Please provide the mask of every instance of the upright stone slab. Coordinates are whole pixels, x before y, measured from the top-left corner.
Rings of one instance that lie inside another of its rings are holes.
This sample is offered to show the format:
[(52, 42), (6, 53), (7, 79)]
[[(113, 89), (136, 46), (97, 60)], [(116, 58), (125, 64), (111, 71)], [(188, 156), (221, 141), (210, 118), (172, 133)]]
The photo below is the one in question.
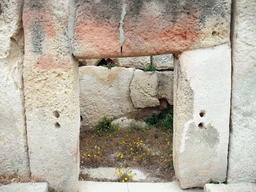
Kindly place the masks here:
[(26, 117), (30, 163), (32, 176), (38, 176), (47, 181), (50, 187), (57, 189), (60, 191), (73, 192), (78, 191), (79, 157), (79, 126), (80, 122), (79, 101), (79, 85), (78, 64), (72, 57), (70, 45), (70, 39), (72, 39), (73, 13), (72, 1), (66, 0), (48, 0), (44, 1), (38, 0), (25, 0), (23, 15), (23, 21), (25, 37), (25, 55), (23, 76), (24, 76), (25, 97)]
[(10, 1), (0, 1), (0, 175), (8, 174), (12, 174), (14, 170), (18, 170), (18, 174), (22, 174), (29, 175), (29, 163), (27, 153), (26, 131), (25, 124), (23, 89), (22, 80), (23, 47), (23, 35), (21, 25), (22, 5), (22, 1), (16, 0)]
[(185, 52), (181, 54), (175, 66), (174, 87), (174, 148), (174, 166), (176, 175), (182, 188), (203, 187), (205, 183), (212, 181), (224, 182), (226, 178), (228, 150), (229, 130), (230, 103), (231, 85), (231, 51), (229, 45), (225, 44), (213, 48), (201, 49)]
[(228, 181), (229, 183), (244, 182), (256, 182), (256, 1), (252, 0), (246, 1), (235, 1), (234, 12), (234, 33), (232, 41), (233, 41), (233, 80), (232, 91), (231, 132), (230, 143), (229, 158)]

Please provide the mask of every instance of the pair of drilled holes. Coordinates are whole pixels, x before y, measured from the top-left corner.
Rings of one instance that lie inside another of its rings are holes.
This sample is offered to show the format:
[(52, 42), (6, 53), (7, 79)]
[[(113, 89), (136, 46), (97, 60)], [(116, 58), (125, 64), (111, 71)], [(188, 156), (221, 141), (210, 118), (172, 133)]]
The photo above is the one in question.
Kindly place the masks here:
[[(200, 117), (204, 117), (205, 115), (205, 111), (201, 111), (199, 114)], [(202, 122), (201, 121), (198, 125), (199, 128), (203, 128), (204, 127), (204, 123)]]
[[(54, 117), (59, 118), (60, 117), (60, 113), (58, 111), (54, 111), (53, 113)], [(61, 127), (59, 123), (57, 121), (55, 124), (55, 128), (60, 128)]]

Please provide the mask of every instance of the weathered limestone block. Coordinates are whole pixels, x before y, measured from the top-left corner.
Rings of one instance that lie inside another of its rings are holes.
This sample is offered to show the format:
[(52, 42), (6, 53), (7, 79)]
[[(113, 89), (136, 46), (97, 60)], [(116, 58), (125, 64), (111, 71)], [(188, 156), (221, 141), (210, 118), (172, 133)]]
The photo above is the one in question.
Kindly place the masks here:
[(137, 121), (133, 119), (129, 119), (126, 117), (121, 117), (121, 118), (113, 120), (112, 123), (113, 124), (118, 125), (118, 127), (120, 127), (122, 129), (127, 129), (131, 128), (132, 125), (135, 125), (140, 128), (144, 128), (148, 125), (143, 121)]
[(231, 51), (229, 45), (225, 44), (213, 48), (201, 49), (182, 53), (175, 67), (174, 86), (174, 141), (173, 146), (175, 172), (180, 184), (181, 188), (203, 187), (205, 183), (212, 181), (224, 182), (226, 178), (228, 150), (229, 132), (230, 101), (231, 85)]
[(115, 58), (114, 60), (119, 66), (124, 67), (128, 67), (140, 69), (143, 69), (151, 65), (151, 60), (150, 56), (145, 56), (143, 57), (131, 57), (119, 58)]
[(24, 68), (23, 72), (27, 131), (31, 173), (34, 176), (38, 176), (44, 179), (48, 182), (50, 187), (66, 192), (78, 192), (79, 161), (79, 127), (80, 121), (79, 98), (79, 83), (78, 62), (72, 57), (69, 40), (72, 39), (72, 16), (72, 1), (67, 0), (51, 1), (25, 0), (23, 12), (23, 21), (25, 40), (25, 49)]
[(152, 56), (152, 65), (158, 70), (173, 70), (174, 68), (173, 62), (174, 62), (173, 54), (166, 54), (162, 55)]
[(132, 80), (130, 87), (130, 91), (131, 99), (135, 107), (138, 108), (155, 107), (160, 105), (160, 103), (159, 99), (166, 99), (171, 106), (173, 102), (173, 72), (169, 71), (163, 72), (145, 72), (141, 70), (135, 70), (134, 77)]
[(160, 99), (164, 99), (171, 105), (173, 105), (173, 88), (174, 76), (174, 72), (170, 71), (166, 71), (162, 72), (156, 72), (157, 74), (158, 83), (157, 90), (157, 98)]
[(132, 81), (130, 87), (131, 92), (130, 93), (132, 102), (136, 108), (154, 107), (160, 105), (160, 102), (157, 97), (157, 84), (158, 86), (157, 77), (157, 73), (155, 72), (145, 72), (140, 70), (136, 70)]
[(82, 119), (81, 126), (81, 130), (93, 128), (104, 116), (111, 118), (115, 116), (116, 118), (122, 117), (126, 117), (130, 119), (140, 119), (144, 117), (150, 117), (154, 113), (160, 112), (158, 109), (136, 109), (133, 104), (130, 98), (130, 85), (133, 78), (135, 69), (130, 68), (116, 67), (109, 69), (105, 67), (85, 66), (79, 68), (80, 78), (80, 107)]
[(256, 184), (254, 183), (239, 183), (235, 184), (206, 184), (204, 187), (204, 192), (252, 192), (256, 191)]
[(235, 1), (234, 20), (233, 53), (233, 69), (232, 102), (231, 131), (229, 156), (228, 183), (244, 182), (249, 182), (256, 183), (256, 96), (256, 29), (256, 2), (252, 0), (247, 1)]
[(81, 115), (83, 119), (82, 126), (87, 128), (91, 128), (97, 124), (104, 116), (109, 117), (117, 116), (122, 116), (126, 113), (130, 112), (134, 110), (134, 108), (130, 100), (129, 93), (129, 88), (130, 82), (133, 77), (134, 69), (128, 69), (120, 67), (116, 67), (109, 69), (105, 67), (84, 66), (79, 68), (80, 78), (80, 105)]
[(74, 26), (74, 42), (73, 40), (74, 55), (79, 58), (102, 58), (128, 56), (144, 56), (164, 54), (178, 52), (182, 52), (189, 49), (209, 47), (229, 42), (230, 20), (230, 10), (231, 0), (171, 0), (167, 1), (151, 0), (132, 1), (124, 0), (115, 0), (111, 1), (103, 0), (76, 0), (76, 16)]
[(13, 0), (11, 1), (1, 1), (0, 4), (0, 175), (9, 174), (13, 174), (13, 170), (18, 170), (18, 174), (22, 174), (29, 175), (29, 164), (27, 152), (27, 147), (24, 109), (23, 105), (24, 101), (23, 95), (22, 74), (23, 52), (23, 47), (22, 43), (23, 39), (23, 35), (21, 27), (22, 2), (17, 0)]

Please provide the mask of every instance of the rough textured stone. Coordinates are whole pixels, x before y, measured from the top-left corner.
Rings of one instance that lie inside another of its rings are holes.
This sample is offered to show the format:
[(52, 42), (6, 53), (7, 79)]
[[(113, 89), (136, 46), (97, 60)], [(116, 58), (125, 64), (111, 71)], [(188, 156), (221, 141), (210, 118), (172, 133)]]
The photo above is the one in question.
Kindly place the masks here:
[(158, 70), (173, 70), (174, 68), (173, 61), (174, 63), (173, 54), (165, 54), (163, 55), (152, 56), (152, 65)]
[(203, 187), (205, 183), (212, 181), (224, 182), (226, 178), (229, 134), (230, 101), (231, 85), (231, 51), (229, 45), (224, 44), (213, 48), (201, 49), (193, 51), (189, 51), (182, 53), (175, 68), (174, 85), (174, 146), (173, 148), (175, 173), (180, 182), (181, 188)]
[(133, 103), (136, 108), (155, 107), (160, 105), (160, 103), (159, 99), (166, 99), (172, 106), (173, 100), (173, 72), (170, 71), (166, 72), (145, 72), (140, 70), (136, 70), (134, 74), (134, 77), (131, 83), (130, 87), (130, 91), (131, 99)]
[(11, 183), (13, 184), (5, 185), (0, 186), (0, 191), (3, 192), (48, 192), (48, 184), (46, 183)]
[(130, 88), (131, 92), (130, 93), (132, 102), (136, 108), (154, 107), (160, 105), (160, 102), (157, 97), (157, 84), (158, 86), (157, 77), (157, 73), (155, 72), (145, 72), (140, 70), (136, 70), (134, 74), (134, 78), (132, 80)]
[(256, 182), (256, 97), (255, 99), (256, 91), (256, 24), (256, 1), (252, 0), (246, 1), (235, 1), (234, 20), (233, 51), (233, 74), (232, 97), (231, 125), (232, 125), (230, 141), (229, 159), (228, 180), (229, 183), (238, 182)]
[(147, 56), (143, 57), (130, 57), (120, 58), (116, 58), (114, 59), (115, 63), (117, 63), (119, 66), (124, 67), (130, 67), (139, 69), (143, 69), (151, 65), (150, 56)]
[(238, 184), (227, 184), (229, 185), (223, 184), (206, 184), (204, 187), (204, 192), (255, 192), (256, 190), (256, 184), (254, 183), (240, 183)]
[(231, 0), (172, 0), (168, 1), (148, 0), (135, 1), (121, 0), (115, 0), (111, 1), (103, 0), (99, 1), (91, 0), (86, 1), (82, 0), (76, 0), (76, 16), (74, 26), (74, 39), (73, 43), (74, 51), (74, 55), (79, 58), (100, 58), (130, 56), (140, 56), (164, 54), (184, 51), (190, 49), (214, 46), (229, 42), (230, 20), (230, 10)]
[(92, 128), (105, 116), (110, 118), (114, 117), (126, 117), (130, 119), (140, 119), (144, 117), (150, 117), (154, 113), (160, 112), (157, 108), (155, 109), (136, 109), (133, 104), (130, 98), (130, 85), (134, 75), (134, 69), (130, 68), (116, 67), (109, 69), (105, 67), (85, 66), (79, 68), (80, 78), (80, 107), (82, 119), (81, 125), (82, 129), (88, 129)]
[(131, 125), (135, 125), (139, 127), (139, 128), (143, 128), (147, 126), (147, 124), (143, 121), (137, 121), (133, 119), (129, 119), (126, 117), (122, 117), (120, 118), (113, 121), (112, 120), (112, 124), (118, 125), (121, 129), (127, 129), (131, 128)]
[(23, 52), (23, 35), (21, 25), (22, 2), (17, 0), (13, 0), (11, 1), (1, 1), (0, 4), (0, 175), (8, 174), (12, 174), (14, 170), (19, 170), (19, 173), (27, 175), (29, 174), (29, 165), (27, 153), (26, 131), (25, 124), (25, 119), (23, 103), (24, 101), (23, 95), (22, 74)]
[(79, 161), (79, 123), (80, 116), (79, 105), (79, 83), (78, 62), (72, 58), (69, 39), (72, 39), (72, 22), (73, 12), (72, 1), (66, 0), (53, 1), (25, 0), (23, 12), (23, 22), (25, 38), (25, 47), (24, 68), (23, 72), (27, 131), (31, 173), (34, 176), (38, 176), (47, 181), (51, 187), (64, 192), (78, 192)]

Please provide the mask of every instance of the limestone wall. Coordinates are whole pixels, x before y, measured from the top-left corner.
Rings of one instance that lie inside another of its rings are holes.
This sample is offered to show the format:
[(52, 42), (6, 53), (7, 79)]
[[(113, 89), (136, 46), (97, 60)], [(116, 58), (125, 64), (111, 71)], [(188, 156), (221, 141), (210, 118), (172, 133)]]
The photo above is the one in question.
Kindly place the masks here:
[[(255, 182), (256, 143), (255, 120), (255, 79), (256, 13), (254, 0), (172, 0), (168, 1), (148, 0), (135, 1), (121, 0), (57, 0), (0, 0), (0, 7), (0, 174), (10, 174), (19, 169), (18, 173), (40, 177), (48, 182), (50, 186), (62, 191), (78, 191), (80, 111), (82, 118), (82, 127), (91, 128), (104, 116), (112, 116), (142, 119), (165, 108), (167, 103), (174, 105), (174, 159), (176, 175), (182, 188), (203, 187), (205, 183), (212, 181), (235, 183), (244, 182)], [(153, 65), (158, 70), (154, 72), (144, 72), (143, 68)], [(79, 78), (81, 92), (79, 101)], [(175, 60), (173, 68), (170, 64)]]

